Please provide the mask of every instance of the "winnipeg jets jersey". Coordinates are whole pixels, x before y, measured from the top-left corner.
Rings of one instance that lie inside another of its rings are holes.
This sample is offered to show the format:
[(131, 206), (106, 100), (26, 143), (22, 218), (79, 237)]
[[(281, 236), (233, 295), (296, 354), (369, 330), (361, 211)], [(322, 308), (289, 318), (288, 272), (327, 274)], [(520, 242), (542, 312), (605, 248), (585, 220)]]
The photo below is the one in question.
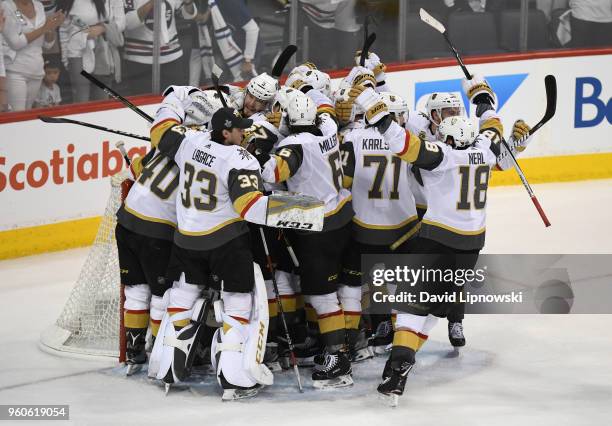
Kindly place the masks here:
[(353, 239), (365, 244), (378, 245), (389, 245), (413, 229), (418, 222), (415, 204), (408, 182), (409, 165), (391, 152), (382, 134), (374, 127), (365, 128), (361, 127), (345, 133), (341, 149), (345, 154), (346, 162), (343, 170), (347, 177), (352, 178), (351, 189), (353, 206), (355, 213), (353, 220)]
[(353, 213), (350, 192), (342, 186), (343, 177), (341, 155), (337, 133), (337, 126), (334, 120), (327, 114), (321, 114), (320, 136), (309, 133), (301, 133), (288, 136), (280, 142), (275, 154), (264, 165), (262, 175), (267, 182), (281, 182), (286, 181), (288, 190), (315, 197), (325, 203), (325, 219), (323, 231), (336, 229), (350, 222)]
[(177, 223), (176, 214), (176, 196), (179, 183), (178, 166), (170, 159), (158, 152), (147, 162), (128, 194), (123, 205), (117, 213), (118, 223), (136, 233), (154, 238), (172, 240)]
[(437, 241), (447, 246), (462, 250), (471, 250), (480, 249), (484, 246), (486, 214), (486, 194), (491, 167), (495, 165), (500, 152), (498, 144), (493, 142), (486, 134), (487, 130), (501, 133), (501, 123), (497, 120), (498, 126), (485, 129), (483, 134), (478, 135), (474, 144), (466, 149), (455, 149), (441, 142), (422, 141), (419, 137), (392, 124), (384, 133), (389, 140), (390, 149), (404, 160), (412, 163), (420, 168), (424, 184), (424, 192), (428, 202), (427, 211), (422, 220), (419, 236)]

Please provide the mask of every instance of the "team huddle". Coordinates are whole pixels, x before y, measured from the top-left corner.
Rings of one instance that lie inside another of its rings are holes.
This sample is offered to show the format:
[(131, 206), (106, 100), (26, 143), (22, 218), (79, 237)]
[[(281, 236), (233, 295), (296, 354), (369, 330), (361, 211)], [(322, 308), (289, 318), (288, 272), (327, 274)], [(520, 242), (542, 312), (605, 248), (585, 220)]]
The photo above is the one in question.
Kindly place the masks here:
[[(223, 391), (223, 401), (254, 396), (262, 386), (273, 384), (274, 373), (295, 366), (312, 367), (312, 385), (318, 389), (353, 385), (351, 365), (379, 355), (388, 357), (377, 391), (396, 405), (418, 352), (439, 318), (447, 318), (450, 343), (457, 348), (466, 344), (462, 326), (464, 304), (436, 302), (407, 305), (406, 309), (380, 314), (368, 313), (368, 275), (362, 275), (362, 254), (423, 254), (429, 268), (473, 268), (485, 241), (486, 195), (491, 170), (511, 167), (494, 93), (486, 81), (476, 76), (463, 82), (463, 90), (476, 109), (478, 129), (466, 115), (460, 99), (455, 93), (431, 93), (424, 112), (409, 111), (406, 102), (386, 85), (385, 66), (373, 52), (354, 67), (332, 93), (330, 77), (310, 62), (295, 67), (282, 87), (277, 78), (264, 73), (253, 78), (244, 89), (232, 86), (203, 90), (189, 86), (170, 86), (165, 92), (151, 128), (151, 149), (144, 157), (133, 159), (130, 170), (113, 178), (115, 182), (134, 181), (119, 211), (116, 232), (122, 283), (125, 287), (124, 321), (127, 344), (127, 375), (133, 374), (148, 362), (148, 374), (167, 385), (185, 380), (194, 365), (210, 362)], [(521, 120), (514, 123), (507, 145), (515, 155), (526, 148), (530, 128)], [(461, 287), (449, 283), (435, 287), (440, 293), (461, 291)], [(150, 354), (145, 349), (148, 328), (154, 341)]]

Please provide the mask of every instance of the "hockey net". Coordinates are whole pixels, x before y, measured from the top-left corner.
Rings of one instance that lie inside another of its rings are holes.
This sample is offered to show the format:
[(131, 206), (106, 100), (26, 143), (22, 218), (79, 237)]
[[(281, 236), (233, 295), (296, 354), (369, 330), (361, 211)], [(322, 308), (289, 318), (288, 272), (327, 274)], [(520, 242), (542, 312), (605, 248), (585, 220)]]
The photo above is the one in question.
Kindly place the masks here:
[(56, 322), (41, 334), (41, 343), (44, 349), (51, 349), (76, 355), (120, 357), (120, 338), (122, 295), (117, 248), (115, 237), (116, 213), (121, 204), (121, 187), (112, 186), (110, 196), (93, 244), (65, 306)]

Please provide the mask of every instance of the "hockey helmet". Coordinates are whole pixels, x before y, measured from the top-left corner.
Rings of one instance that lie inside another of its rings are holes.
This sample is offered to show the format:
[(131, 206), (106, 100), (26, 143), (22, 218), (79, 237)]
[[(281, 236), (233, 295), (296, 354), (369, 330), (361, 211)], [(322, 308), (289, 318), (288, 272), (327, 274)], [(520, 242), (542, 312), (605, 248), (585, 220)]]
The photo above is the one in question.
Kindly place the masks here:
[[(464, 115), (464, 110), (461, 99), (457, 94), (453, 93), (440, 92), (438, 93), (432, 93), (426, 103), (427, 116), (431, 122), (437, 125), (446, 117)], [(432, 111), (436, 111), (438, 115), (438, 120), (433, 120)], [(442, 111), (448, 109), (444, 115)]]
[(452, 146), (456, 148), (463, 148), (471, 145), (474, 141), (477, 135), (475, 126), (469, 118), (462, 116), (446, 117), (439, 125), (438, 132), (442, 141), (447, 143), (449, 137), (452, 138)]
[(297, 91), (295, 96), (292, 97), (289, 102), (286, 111), (287, 115), (287, 119), (289, 126), (312, 126), (316, 124), (317, 107), (314, 101), (308, 96), (298, 91)]
[(247, 92), (249, 93), (257, 99), (264, 102), (268, 102), (272, 100), (276, 94), (279, 88), (279, 85), (278, 81), (266, 73), (263, 73), (250, 80), (246, 88)]

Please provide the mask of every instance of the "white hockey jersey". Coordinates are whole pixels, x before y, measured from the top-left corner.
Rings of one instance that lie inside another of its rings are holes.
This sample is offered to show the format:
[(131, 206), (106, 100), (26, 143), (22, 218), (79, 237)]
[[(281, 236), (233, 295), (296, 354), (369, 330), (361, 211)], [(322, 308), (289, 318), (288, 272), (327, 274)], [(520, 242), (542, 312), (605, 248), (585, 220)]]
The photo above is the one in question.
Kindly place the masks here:
[(325, 219), (323, 232), (339, 228), (350, 222), (353, 212), (350, 192), (342, 186), (343, 177), (341, 155), (337, 133), (337, 123), (327, 114), (321, 114), (320, 136), (309, 133), (301, 133), (288, 136), (280, 143), (276, 152), (263, 166), (262, 177), (269, 182), (281, 182), (286, 181), (289, 191), (297, 192), (317, 198), (325, 203)]
[(176, 196), (179, 183), (178, 168), (174, 162), (162, 154), (157, 152), (147, 163), (131, 188), (123, 204), (117, 214), (118, 223), (136, 233), (158, 239), (172, 240), (174, 232), (177, 226), (176, 211)]
[(447, 246), (462, 250), (471, 250), (480, 249), (484, 246), (486, 214), (486, 194), (491, 168), (497, 164), (497, 158), (500, 153), (499, 143), (493, 142), (489, 136), (491, 132), (498, 134), (502, 132), (501, 124), (495, 116), (491, 115), (481, 121), (481, 133), (473, 145), (465, 149), (455, 149), (441, 142), (424, 141), (394, 123), (383, 133), (388, 137), (390, 149), (404, 160), (414, 164), (420, 168), (424, 184), (425, 195), (428, 202), (427, 211), (422, 220), (419, 236), (437, 241)]
[(366, 128), (360, 127), (345, 132), (341, 148), (345, 156), (344, 173), (351, 185), (352, 200), (355, 213), (353, 220), (353, 238), (361, 243), (375, 245), (390, 245), (415, 227), (418, 223), (414, 197), (411, 192), (408, 179), (409, 165), (391, 152), (385, 139), (375, 127)]
[[(405, 127), (412, 134), (418, 135), (421, 139), (432, 142), (437, 140), (437, 136), (430, 131), (430, 120), (424, 113), (410, 110), (408, 113), (408, 118), (406, 121)], [(419, 169), (411, 164), (408, 178), (410, 188), (415, 199), (416, 206), (420, 217), (423, 216), (427, 208), (427, 200), (426, 200)]]

